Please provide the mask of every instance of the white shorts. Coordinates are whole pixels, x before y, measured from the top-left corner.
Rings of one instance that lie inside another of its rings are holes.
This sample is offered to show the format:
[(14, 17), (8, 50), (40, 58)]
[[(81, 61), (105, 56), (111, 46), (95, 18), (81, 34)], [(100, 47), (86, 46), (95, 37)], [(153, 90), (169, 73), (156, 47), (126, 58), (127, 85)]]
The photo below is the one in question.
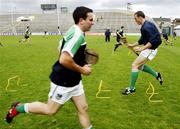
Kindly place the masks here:
[(155, 50), (151, 49), (146, 49), (142, 51), (141, 50), (140, 56), (142, 56), (150, 60), (152, 60), (156, 55), (158, 50), (156, 48)]
[(66, 102), (74, 96), (79, 96), (85, 93), (84, 92), (82, 81), (79, 81), (81, 82), (77, 85), (73, 87), (65, 87), (57, 85), (52, 82), (51, 82), (50, 86), (51, 85), (50, 91), (48, 95), (48, 96), (51, 100), (60, 104), (64, 104)]

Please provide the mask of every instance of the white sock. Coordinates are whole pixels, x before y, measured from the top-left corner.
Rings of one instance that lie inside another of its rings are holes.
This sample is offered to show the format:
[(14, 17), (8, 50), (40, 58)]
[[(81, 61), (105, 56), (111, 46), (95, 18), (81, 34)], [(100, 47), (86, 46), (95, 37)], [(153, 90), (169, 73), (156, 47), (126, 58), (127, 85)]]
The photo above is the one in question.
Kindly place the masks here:
[(28, 104), (30, 103), (25, 103), (24, 106), (24, 111), (27, 113), (29, 113), (28, 108)]
[(85, 129), (92, 129), (92, 125), (91, 125), (87, 128)]

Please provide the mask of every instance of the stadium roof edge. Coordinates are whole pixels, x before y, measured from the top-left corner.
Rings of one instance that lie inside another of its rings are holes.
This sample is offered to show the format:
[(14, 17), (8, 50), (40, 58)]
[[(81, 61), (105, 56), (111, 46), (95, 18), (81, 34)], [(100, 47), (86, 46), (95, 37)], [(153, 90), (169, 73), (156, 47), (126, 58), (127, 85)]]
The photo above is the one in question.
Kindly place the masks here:
[(133, 11), (120, 9), (95, 9), (94, 12), (116, 12), (129, 13), (135, 13)]

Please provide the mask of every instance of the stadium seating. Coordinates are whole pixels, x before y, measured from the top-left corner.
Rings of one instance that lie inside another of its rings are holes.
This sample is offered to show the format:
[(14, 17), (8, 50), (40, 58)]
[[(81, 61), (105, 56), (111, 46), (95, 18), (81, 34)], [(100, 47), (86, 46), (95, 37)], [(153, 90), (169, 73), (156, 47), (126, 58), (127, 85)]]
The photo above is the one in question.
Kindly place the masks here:
[[(59, 13), (59, 25), (58, 22), (58, 18), (57, 13), (53, 13), (30, 14), (10, 14), (0, 15), (0, 34), (5, 33), (12, 33), (13, 31), (18, 33), (22, 33), (26, 30), (26, 26), (30, 26), (31, 32), (36, 33), (41, 33), (47, 30), (49, 34), (56, 34), (58, 33), (58, 24), (62, 33), (66, 32), (69, 27), (73, 24), (72, 13)], [(92, 28), (90, 32), (97, 33), (104, 33), (104, 32), (107, 28), (114, 32), (122, 26), (126, 27), (125, 28), (125, 32), (128, 33), (139, 33), (139, 26), (135, 23), (133, 14), (135, 13), (130, 11), (124, 10), (98, 10), (100, 11), (95, 11), (96, 17), (95, 24)], [(35, 19), (32, 21), (23, 22), (17, 23), (16, 19), (21, 16), (35, 16)], [(147, 19), (153, 21), (151, 18), (147, 17)]]

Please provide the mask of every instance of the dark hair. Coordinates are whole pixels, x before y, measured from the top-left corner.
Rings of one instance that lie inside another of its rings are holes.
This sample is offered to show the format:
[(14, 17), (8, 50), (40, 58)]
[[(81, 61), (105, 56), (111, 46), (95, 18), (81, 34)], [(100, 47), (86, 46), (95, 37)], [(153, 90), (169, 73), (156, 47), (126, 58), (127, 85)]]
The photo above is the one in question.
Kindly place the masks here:
[(87, 13), (92, 12), (93, 12), (93, 10), (89, 8), (83, 6), (79, 6), (81, 7), (78, 7), (74, 10), (73, 15), (73, 17), (75, 24), (78, 24), (80, 18), (83, 18), (85, 20), (87, 17)]
[(141, 17), (145, 18), (145, 14), (141, 11), (137, 11), (137, 12), (133, 14), (138, 16), (136, 17)]
[(121, 29), (125, 28), (123, 27), (125, 26), (121, 26)]

